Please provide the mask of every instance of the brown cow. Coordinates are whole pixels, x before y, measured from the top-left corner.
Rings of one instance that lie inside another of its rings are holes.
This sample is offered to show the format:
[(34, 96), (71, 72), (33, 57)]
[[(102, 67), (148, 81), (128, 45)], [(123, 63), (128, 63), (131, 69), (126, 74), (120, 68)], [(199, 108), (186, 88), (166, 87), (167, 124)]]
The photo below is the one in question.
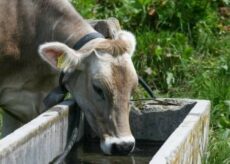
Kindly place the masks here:
[(68, 76), (64, 77), (65, 81), (65, 86), (83, 110), (89, 123), (101, 140), (101, 148), (105, 154), (126, 154), (132, 151), (135, 144), (135, 140), (131, 133), (129, 123), (129, 100), (133, 89), (137, 86), (138, 80), (131, 58), (135, 48), (135, 38), (131, 33), (124, 31), (119, 31), (114, 40), (99, 38), (94, 39), (86, 43), (83, 47), (78, 50), (70, 48), (83, 37), (90, 33), (96, 32), (74, 9), (67, 0), (0, 0), (0, 105), (4, 110), (4, 134), (8, 133), (17, 127), (27, 122), (39, 114), (44, 111), (43, 99), (52, 88), (57, 85), (59, 72), (64, 71)]

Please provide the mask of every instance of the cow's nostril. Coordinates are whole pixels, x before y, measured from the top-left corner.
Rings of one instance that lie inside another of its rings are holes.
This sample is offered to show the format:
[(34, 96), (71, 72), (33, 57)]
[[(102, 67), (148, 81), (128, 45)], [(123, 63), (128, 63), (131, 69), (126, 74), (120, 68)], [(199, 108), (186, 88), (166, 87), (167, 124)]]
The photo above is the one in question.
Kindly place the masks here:
[(111, 154), (118, 155), (126, 155), (130, 153), (133, 149), (135, 145), (136, 144), (132, 142), (128, 142), (126, 143), (122, 143), (116, 144), (118, 143), (113, 143), (111, 149)]

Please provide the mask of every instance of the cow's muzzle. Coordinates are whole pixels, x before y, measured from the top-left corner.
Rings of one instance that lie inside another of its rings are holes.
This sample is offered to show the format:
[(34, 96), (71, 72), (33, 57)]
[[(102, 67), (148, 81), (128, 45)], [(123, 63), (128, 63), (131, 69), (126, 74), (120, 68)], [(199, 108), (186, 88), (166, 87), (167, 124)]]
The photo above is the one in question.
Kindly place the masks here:
[(107, 155), (126, 155), (130, 153), (134, 150), (135, 144), (135, 140), (133, 136), (127, 136), (123, 137), (107, 137), (103, 142), (102, 140), (100, 145), (103, 152)]

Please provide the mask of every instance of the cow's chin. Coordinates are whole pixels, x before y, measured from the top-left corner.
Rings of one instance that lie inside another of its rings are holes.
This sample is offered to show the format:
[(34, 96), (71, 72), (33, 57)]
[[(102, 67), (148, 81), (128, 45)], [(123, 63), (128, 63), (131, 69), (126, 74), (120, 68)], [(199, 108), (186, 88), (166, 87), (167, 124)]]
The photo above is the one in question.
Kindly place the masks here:
[(101, 150), (105, 153), (103, 154), (110, 155), (126, 155), (130, 153), (134, 150), (135, 146), (135, 140), (133, 136), (131, 135), (132, 136), (116, 137), (108, 137), (101, 141), (100, 144)]

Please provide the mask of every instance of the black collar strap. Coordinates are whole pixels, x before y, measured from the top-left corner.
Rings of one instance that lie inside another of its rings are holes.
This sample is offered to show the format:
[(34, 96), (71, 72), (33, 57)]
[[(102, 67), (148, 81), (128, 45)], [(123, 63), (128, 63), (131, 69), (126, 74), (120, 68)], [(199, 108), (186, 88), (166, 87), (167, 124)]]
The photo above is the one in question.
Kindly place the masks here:
[(59, 86), (61, 90), (65, 93), (69, 92), (68, 91), (65, 86), (63, 82), (64, 76), (65, 74), (62, 70), (59, 76)]
[(73, 47), (75, 50), (79, 50), (81, 48), (87, 43), (92, 40), (98, 38), (105, 38), (103, 35), (97, 32), (92, 32), (94, 33), (90, 33), (81, 38)]

